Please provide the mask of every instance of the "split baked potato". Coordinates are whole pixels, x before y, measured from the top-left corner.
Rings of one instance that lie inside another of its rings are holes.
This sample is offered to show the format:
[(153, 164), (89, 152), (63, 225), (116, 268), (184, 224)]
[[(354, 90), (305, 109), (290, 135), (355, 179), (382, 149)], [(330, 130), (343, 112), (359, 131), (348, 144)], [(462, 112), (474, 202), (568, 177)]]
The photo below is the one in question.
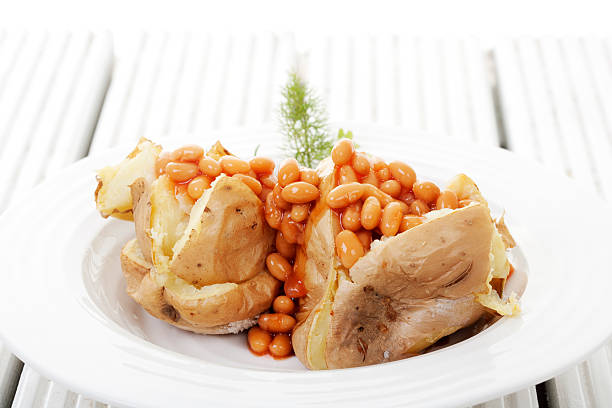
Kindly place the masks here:
[[(199, 333), (219, 334), (236, 333), (254, 325), (257, 316), (269, 308), (281, 285), (265, 268), (265, 259), (273, 245), (274, 233), (264, 219), (263, 204), (253, 191), (238, 179), (221, 175), (195, 203), (180, 199), (175, 192), (176, 186), (166, 174), (155, 175), (155, 162), (162, 149), (148, 141), (142, 139), (136, 150), (119, 165), (101, 170), (96, 201), (102, 216), (110, 215), (134, 221), (136, 237), (124, 246), (121, 256), (121, 265), (126, 281), (128, 294), (153, 316), (183, 329)], [(210, 150), (211, 157), (217, 158), (229, 154), (219, 143)]]
[[(505, 252), (506, 246), (492, 219), (486, 202), (473, 182), (467, 176), (459, 175), (448, 186), (466, 206), (455, 210), (443, 209), (426, 213), (424, 223), (397, 235), (372, 242), (371, 249), (349, 269), (344, 268), (336, 255), (334, 237), (342, 230), (338, 214), (322, 199), (317, 202), (306, 227), (305, 245), (299, 250), (296, 259), (296, 267), (308, 289), (308, 296), (301, 301), (297, 324), (292, 337), (295, 353), (302, 363), (310, 369), (346, 368), (402, 359), (418, 354), (441, 338), (473, 324), (485, 315), (495, 313), (510, 315), (519, 312), (515, 294), (506, 299), (492, 288), (492, 281), (507, 279), (510, 268)], [(319, 169), (322, 177), (320, 188), (322, 198), (337, 184), (337, 174), (329, 162), (323, 162)]]

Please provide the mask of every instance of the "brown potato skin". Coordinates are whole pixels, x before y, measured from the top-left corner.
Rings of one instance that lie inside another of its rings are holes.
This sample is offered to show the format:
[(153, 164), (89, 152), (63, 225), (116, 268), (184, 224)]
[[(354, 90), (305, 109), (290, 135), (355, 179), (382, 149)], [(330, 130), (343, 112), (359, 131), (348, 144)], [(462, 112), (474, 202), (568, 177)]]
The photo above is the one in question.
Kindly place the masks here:
[(340, 368), (374, 364), (401, 359), (415, 355), (442, 337), (473, 323), (485, 313), (485, 308), (474, 300), (474, 294), (488, 292), (487, 281), (490, 268), (489, 255), (493, 227), (488, 210), (482, 205), (474, 205), (421, 225), (390, 239), (361, 258), (350, 270), (351, 281), (340, 280), (333, 307), (333, 314), (327, 339), (326, 360), (329, 368)]
[(150, 186), (144, 178), (137, 178), (130, 187), (131, 191), (133, 206), (133, 216), (137, 241), (145, 260), (150, 263), (152, 262), (151, 250), (150, 219), (151, 211), (150, 190)]
[[(488, 289), (486, 283), (489, 271), (489, 255), (493, 226), (487, 206), (478, 204), (430, 221), (387, 240), (360, 259), (349, 271), (350, 280), (340, 279), (333, 306), (329, 330), (327, 336), (325, 357), (328, 368), (343, 368), (374, 364), (406, 358), (417, 354), (442, 337), (474, 323), (486, 312), (485, 308), (474, 300), (474, 293), (487, 293)], [(310, 295), (300, 303), (298, 322), (292, 336), (295, 354), (306, 367), (310, 368), (306, 354), (308, 339), (314, 316), (326, 286), (327, 273), (334, 264), (335, 254), (334, 237), (340, 228), (326, 219), (334, 212), (325, 205), (324, 200), (319, 200), (307, 225), (306, 245), (298, 250), (297, 261)], [(328, 171), (322, 179), (322, 189), (327, 182), (332, 185), (334, 175)], [(436, 316), (433, 320), (430, 315), (435, 309)]]
[(263, 203), (248, 186), (237, 179), (229, 177), (222, 177), (213, 185), (207, 205), (200, 218), (201, 228), (199, 232), (192, 230), (189, 239), (185, 245), (170, 263), (170, 271), (196, 287), (226, 282), (239, 283), (251, 279), (265, 269), (265, 258), (272, 250), (276, 231), (269, 227), (265, 219)]
[(221, 295), (208, 297), (204, 300), (185, 301), (158, 284), (151, 276), (150, 272), (151, 264), (145, 261), (136, 240), (131, 240), (124, 247), (121, 254), (121, 265), (126, 281), (128, 294), (149, 313), (157, 318), (182, 329), (203, 334), (218, 334), (235, 333), (253, 326), (256, 322), (256, 316), (269, 308), (273, 299), (280, 289), (280, 282), (273, 278), (267, 271), (263, 271), (253, 278), (240, 284), (234, 289)]

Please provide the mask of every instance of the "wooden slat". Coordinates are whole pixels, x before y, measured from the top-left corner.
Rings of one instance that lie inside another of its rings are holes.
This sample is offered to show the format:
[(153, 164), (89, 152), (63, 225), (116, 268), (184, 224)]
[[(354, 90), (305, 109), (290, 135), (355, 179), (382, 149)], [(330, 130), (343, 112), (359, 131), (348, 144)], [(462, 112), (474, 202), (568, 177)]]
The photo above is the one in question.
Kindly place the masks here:
[(444, 66), (444, 60), (442, 57), (441, 41), (438, 39), (426, 38), (422, 38), (417, 41), (417, 57), (421, 62), (422, 67), (421, 72), (423, 84), (424, 104), (424, 130), (439, 135), (448, 135), (450, 132), (448, 118), (447, 83), (443, 75)]
[(371, 40), (372, 44), (373, 78), (371, 86), (374, 94), (372, 100), (373, 120), (380, 125), (387, 126), (397, 125), (399, 122), (398, 99), (399, 95), (397, 86), (398, 80), (398, 66), (397, 37), (393, 37), (389, 35), (375, 37)]
[(328, 105), (329, 114), (332, 121), (346, 120), (350, 119), (350, 111), (351, 113), (354, 100), (351, 90), (352, 79), (351, 78), (352, 69), (349, 62), (350, 48), (350, 40), (346, 37), (332, 37), (327, 58), (329, 58), (331, 67), (330, 76), (329, 104)]
[[(93, 36), (87, 33), (78, 34), (34, 32), (26, 35), (6, 34), (0, 44), (0, 123), (2, 127), (0, 155), (0, 198), (0, 211), (10, 202), (18, 198), (19, 193), (38, 183), (47, 172), (55, 167), (76, 160), (84, 154), (94, 128), (101, 101), (108, 85), (112, 63), (111, 45), (108, 36)], [(0, 343), (0, 406), (7, 406), (13, 398), (15, 387), (22, 371), (22, 364)], [(21, 391), (12, 404), (16, 407), (30, 407), (56, 401), (57, 392), (48, 392), (32, 384), (39, 384), (38, 376), (26, 367), (19, 385)], [(10, 67), (4, 63), (3, 57), (12, 60)]]
[(158, 73), (152, 88), (150, 107), (146, 113), (142, 113), (144, 122), (142, 135), (153, 140), (158, 139), (168, 134), (171, 115), (175, 106), (181, 78), (185, 69), (186, 52), (190, 42), (190, 37), (185, 34), (170, 34), (165, 44), (165, 47), (161, 49), (160, 66)]
[(443, 68), (443, 73), (447, 87), (447, 99), (449, 127), (450, 134), (453, 138), (461, 140), (471, 140), (476, 134), (475, 120), (468, 81), (467, 70), (465, 59), (465, 39), (445, 40), (442, 45), (442, 53), (444, 61)]
[(179, 79), (178, 88), (173, 110), (170, 118), (169, 133), (176, 134), (185, 134), (193, 131), (195, 117), (195, 113), (197, 109), (199, 92), (203, 85), (206, 68), (208, 50), (210, 46), (210, 37), (191, 33), (190, 32), (188, 40), (189, 43), (184, 58), (182, 73)]
[(422, 62), (417, 57), (416, 40), (401, 36), (398, 41), (399, 66), (398, 87), (400, 94), (398, 99), (399, 107), (400, 124), (404, 127), (412, 130), (423, 129), (425, 126), (423, 110), (423, 85), (421, 80)]
[(487, 70), (483, 48), (478, 40), (473, 39), (464, 42), (465, 61), (468, 80), (467, 81), (467, 86), (469, 90), (471, 109), (475, 126), (475, 140), (479, 143), (491, 146), (499, 146), (499, 138), (495, 123), (495, 116), (490, 84), (491, 79)]
[(611, 135), (606, 126), (605, 116), (601, 109), (594, 80), (584, 57), (584, 52), (578, 39), (570, 38), (562, 42), (562, 56), (566, 64), (571, 80), (570, 84), (581, 120), (582, 126), (586, 135), (586, 141), (591, 147), (594, 164), (597, 172), (599, 185), (603, 194), (608, 198), (612, 198), (612, 151)]
[(352, 82), (350, 86), (352, 100), (351, 105), (352, 109), (349, 114), (348, 119), (361, 123), (368, 123), (374, 120), (374, 99), (375, 97), (373, 65), (374, 57), (372, 53), (373, 49), (372, 39), (365, 35), (352, 37), (350, 44), (350, 52), (349, 67), (351, 71), (350, 75)]
[[(511, 146), (528, 153), (529, 147), (523, 143), (527, 140), (533, 141), (539, 154), (531, 155), (553, 168), (571, 174), (586, 187), (592, 186), (609, 196), (609, 177), (612, 158), (612, 144), (605, 102), (610, 79), (610, 72), (607, 64), (605, 47), (601, 41), (570, 39), (558, 39), (548, 38), (543, 40), (525, 39), (502, 45), (496, 49), (497, 65), (500, 72), (503, 105)], [(612, 403), (612, 375), (608, 349), (601, 349), (584, 362), (547, 383), (547, 389), (553, 407), (576, 407), (607, 406)]]
[(271, 84), (271, 77), (270, 73), (272, 68), (277, 44), (273, 35), (269, 34), (261, 34), (256, 36), (253, 48), (252, 71), (245, 98), (246, 102), (246, 106), (244, 116), (244, 126), (258, 126), (263, 122), (266, 115), (266, 101), (270, 100)]
[(105, 101), (96, 130), (95, 136), (90, 147), (90, 153), (112, 146), (117, 139), (116, 135), (120, 128), (125, 115), (125, 111), (131, 95), (132, 89), (131, 85), (139, 72), (141, 58), (147, 39), (146, 34), (141, 34), (134, 38), (125, 39), (134, 43), (133, 52), (118, 57), (113, 72), (113, 78), (108, 90), (108, 94)]

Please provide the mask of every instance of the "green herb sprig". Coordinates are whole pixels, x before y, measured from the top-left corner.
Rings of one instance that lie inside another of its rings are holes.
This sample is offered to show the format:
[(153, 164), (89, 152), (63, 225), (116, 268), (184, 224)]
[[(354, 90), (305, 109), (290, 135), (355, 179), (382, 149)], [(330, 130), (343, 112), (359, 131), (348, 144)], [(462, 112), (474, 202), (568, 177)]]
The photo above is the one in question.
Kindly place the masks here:
[(334, 141), (329, 135), (328, 115), (322, 101), (296, 72), (291, 72), (289, 79), (282, 91), (282, 102), (280, 108), (280, 129), (286, 138), (284, 149), (288, 154), (296, 159), (301, 165), (313, 168), (316, 164), (330, 153)]

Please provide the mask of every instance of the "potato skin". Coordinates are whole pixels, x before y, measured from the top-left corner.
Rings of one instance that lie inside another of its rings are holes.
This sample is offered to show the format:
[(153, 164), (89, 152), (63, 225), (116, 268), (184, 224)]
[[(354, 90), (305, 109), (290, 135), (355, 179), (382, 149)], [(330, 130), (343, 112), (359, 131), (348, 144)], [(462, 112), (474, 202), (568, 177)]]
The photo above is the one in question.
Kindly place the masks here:
[(256, 322), (256, 316), (269, 308), (274, 297), (280, 289), (280, 282), (273, 278), (267, 271), (263, 271), (252, 279), (240, 284), (234, 289), (221, 295), (208, 297), (202, 300), (184, 300), (167, 290), (153, 279), (151, 273), (151, 264), (145, 261), (135, 239), (128, 242), (121, 251), (121, 265), (127, 284), (127, 293), (149, 313), (157, 318), (182, 329), (203, 334), (218, 334), (235, 333), (253, 326)]
[(254, 277), (264, 269), (266, 256), (272, 251), (275, 234), (274, 230), (268, 226), (264, 216), (264, 205), (248, 186), (237, 179), (229, 177), (219, 177), (211, 189), (206, 204), (201, 214), (196, 214), (192, 211), (191, 217), (200, 216), (197, 228), (190, 231), (190, 235), (184, 246), (175, 254), (170, 264), (170, 271), (196, 287), (226, 282), (239, 283)]
[(152, 262), (151, 252), (152, 252), (150, 229), (151, 224), (150, 219), (151, 214), (150, 185), (144, 178), (139, 178), (134, 181), (130, 187), (133, 205), (133, 216), (137, 240), (139, 246), (143, 256), (148, 263)]
[[(417, 354), (440, 338), (476, 322), (487, 310), (475, 301), (474, 294), (488, 292), (487, 279), (489, 272), (489, 255), (493, 225), (486, 205), (476, 204), (433, 220), (379, 243), (348, 271), (336, 264), (337, 270), (348, 272), (348, 276), (340, 272), (325, 342), (325, 355), (326, 367), (311, 367), (308, 356), (309, 338), (316, 311), (321, 309), (322, 279), (320, 269), (324, 263), (323, 257), (328, 256), (322, 249), (312, 252), (304, 270), (306, 281), (319, 283), (314, 292), (319, 296), (300, 304), (299, 322), (294, 330), (292, 339), (296, 355), (307, 368), (343, 368), (374, 364), (406, 358)], [(330, 223), (319, 227), (328, 229), (312, 236), (320, 240), (333, 235)], [(306, 240), (306, 250), (324, 247), (323, 243)], [(333, 248), (335, 244), (327, 238), (324, 242)], [(313, 227), (321, 220), (312, 219)]]

